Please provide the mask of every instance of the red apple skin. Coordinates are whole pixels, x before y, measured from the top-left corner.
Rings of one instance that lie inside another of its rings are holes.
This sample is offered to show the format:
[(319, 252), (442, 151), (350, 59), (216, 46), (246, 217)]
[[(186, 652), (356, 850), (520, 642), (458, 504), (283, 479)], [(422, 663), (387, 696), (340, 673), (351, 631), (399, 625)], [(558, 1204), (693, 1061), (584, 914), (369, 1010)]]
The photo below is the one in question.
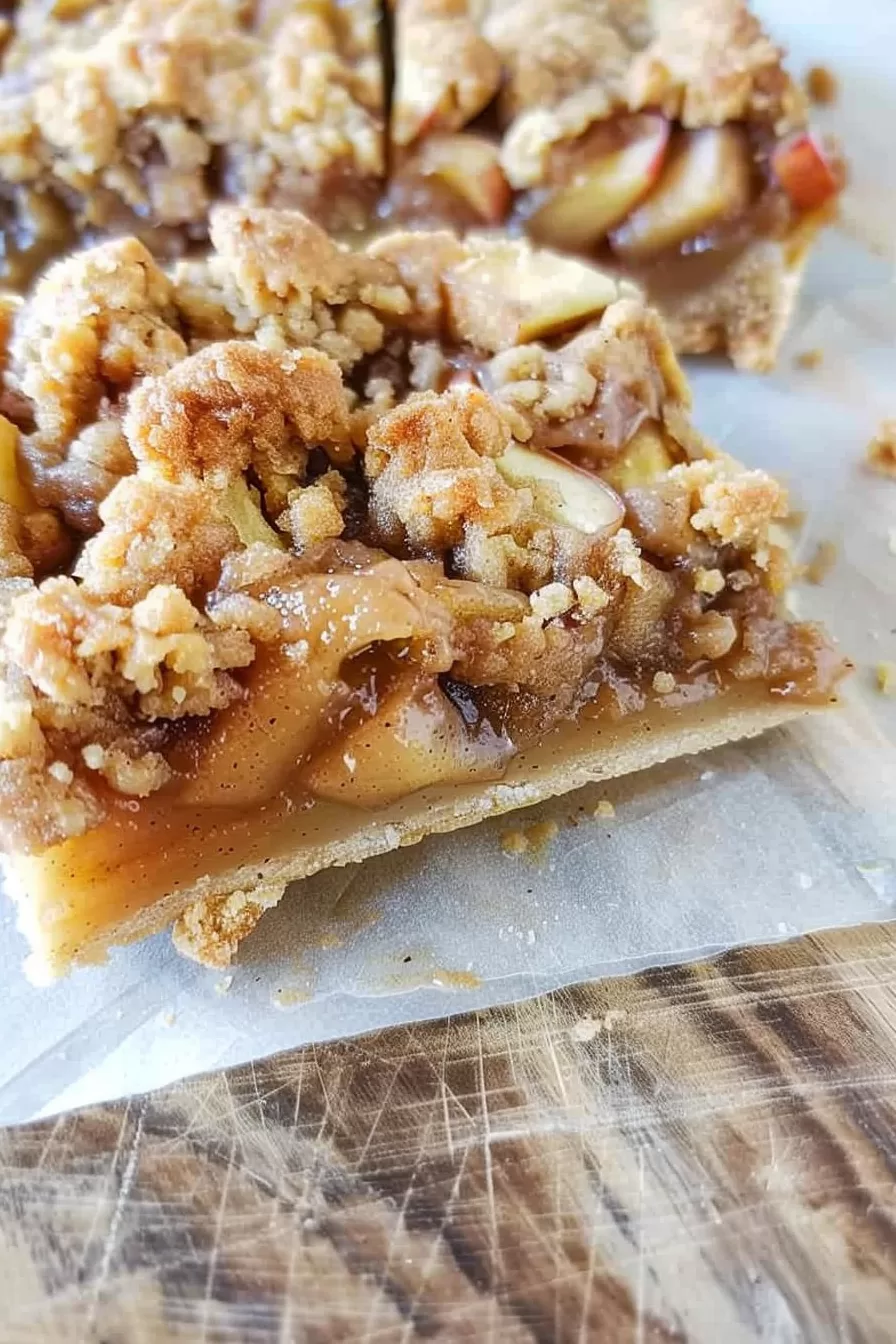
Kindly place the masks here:
[(802, 210), (813, 210), (818, 208), (836, 195), (841, 188), (841, 180), (835, 164), (809, 132), (803, 132), (777, 147), (772, 157), (772, 168), (778, 181), (796, 208)]

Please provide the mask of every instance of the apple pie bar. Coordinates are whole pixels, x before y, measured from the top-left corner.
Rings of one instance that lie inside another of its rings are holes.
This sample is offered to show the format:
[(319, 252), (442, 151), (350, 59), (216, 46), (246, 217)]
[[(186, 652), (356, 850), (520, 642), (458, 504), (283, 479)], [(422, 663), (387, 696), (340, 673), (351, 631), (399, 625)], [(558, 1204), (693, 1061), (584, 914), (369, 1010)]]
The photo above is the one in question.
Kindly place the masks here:
[(687, 353), (723, 350), (743, 369), (766, 369), (772, 364), (791, 311), (808, 247), (842, 187), (843, 169), (836, 152), (809, 133), (804, 96), (782, 67), (780, 53), (741, 0), (394, 0), (395, 82), (391, 124), (393, 171), (389, 200), (395, 219), (425, 225), (448, 220), (460, 227), (492, 225), (525, 232), (542, 245), (591, 256), (639, 280), (665, 316), (675, 348)]
[(114, 239), (55, 263), (26, 300), (5, 310), (5, 378), (0, 425), (2, 696), (0, 703), (0, 826), (8, 876), (37, 975), (57, 975), (117, 944), (173, 924), (176, 946), (207, 964), (222, 965), (289, 881), (680, 754), (753, 733), (832, 700), (845, 663), (821, 630), (781, 614), (787, 577), (785, 489), (713, 448), (691, 424), (688, 389), (660, 319), (628, 282), (521, 240), (396, 232), (349, 251), (297, 212), (221, 206), (211, 211), (209, 255), (179, 260), (167, 274), (137, 238)]
[(382, 187), (384, 103), (378, 0), (265, 0), (257, 4), (242, 0), (18, 0), (8, 21), (0, 84), (0, 282), (22, 289), (45, 262), (85, 235), (136, 233), (158, 255), (176, 256), (206, 238), (209, 202), (225, 199), (301, 208), (334, 229), (353, 230), (366, 225)]

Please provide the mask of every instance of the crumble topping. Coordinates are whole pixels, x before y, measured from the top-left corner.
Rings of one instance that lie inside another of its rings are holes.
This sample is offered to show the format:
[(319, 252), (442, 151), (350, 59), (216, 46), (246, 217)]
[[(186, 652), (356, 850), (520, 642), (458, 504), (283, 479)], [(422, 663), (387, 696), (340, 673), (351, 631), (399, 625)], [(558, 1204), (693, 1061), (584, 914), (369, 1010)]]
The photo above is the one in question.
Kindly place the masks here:
[(536, 344), (518, 345), (495, 355), (486, 368), (484, 380), (510, 418), (514, 434), (520, 441), (543, 441), (553, 425), (561, 436), (585, 426), (569, 425), (580, 417), (590, 417), (590, 446), (609, 455), (622, 444), (645, 418), (666, 418), (685, 444), (699, 452), (698, 439), (686, 429), (686, 414), (691, 396), (658, 315), (635, 299), (621, 299), (607, 307), (600, 320), (554, 350)]
[(497, 405), (481, 390), (464, 386), (441, 393), (416, 393), (370, 428), (364, 469), (371, 484), (370, 511), (376, 535), (390, 550), (408, 547), (417, 554), (451, 552), (453, 568), (460, 576), (492, 586), (530, 592), (556, 579), (580, 577), (595, 565), (606, 546), (571, 528), (549, 524), (536, 506), (532, 490), (508, 485), (495, 463), (512, 441), (511, 427)]
[(276, 522), (280, 530), (289, 534), (293, 550), (298, 554), (342, 535), (345, 528), (344, 512), (348, 493), (344, 478), (336, 470), (330, 470), (312, 484), (292, 490), (288, 494), (288, 507)]
[(315, 224), (294, 212), (218, 206), (210, 214), (210, 235), (213, 252), (202, 260), (181, 262), (173, 273), (179, 307), (195, 341), (215, 341), (248, 334), (276, 352), (298, 345), (312, 345), (331, 356), (346, 370), (383, 346), (385, 320), (402, 318), (412, 304), (395, 268), (377, 256), (340, 248)]
[(814, 65), (807, 71), (804, 83), (807, 96), (814, 103), (821, 105), (830, 105), (836, 102), (839, 92), (839, 82), (834, 72), (824, 65)]
[[(215, 252), (203, 262), (183, 262), (168, 280), (134, 239), (105, 244), (56, 267), (14, 317), (6, 395), (19, 422), (0, 457), (0, 516), (3, 691), (0, 697), (0, 829), (13, 849), (38, 850), (99, 824), (116, 793), (137, 798), (178, 786), (177, 745), (193, 723), (251, 720), (255, 680), (280, 657), (305, 698), (309, 743), (339, 704), (356, 714), (342, 668), (377, 651), (408, 688), (424, 685), (457, 740), (483, 715), (501, 751), (579, 710), (615, 678), (681, 680), (695, 664), (815, 686), (821, 636), (796, 634), (775, 615), (776, 552), (768, 528), (787, 506), (780, 486), (716, 453), (690, 426), (684, 378), (656, 316), (593, 269), (517, 244), (396, 234), (354, 254), (336, 246), (300, 215), (224, 208), (212, 217)], [(194, 907), (179, 927), (184, 945), (229, 948), (258, 914), (251, 896), (231, 907)], [(585, 453), (599, 513), (567, 513), (587, 480), (563, 457), (552, 458), (559, 485), (508, 477), (506, 454)], [(75, 558), (71, 570), (36, 581), (29, 544), (41, 532), (16, 460)], [(74, 445), (106, 435), (118, 470), (93, 477), (92, 518), (78, 511)], [(44, 441), (62, 466), (50, 494), (32, 466)], [(521, 283), (497, 341), (494, 310), (504, 301), (508, 269)], [(334, 360), (333, 337), (350, 329), (371, 334)]]
[(120, 425), (120, 400), (140, 376), (169, 369), (188, 352), (178, 328), (171, 283), (139, 241), (129, 237), (58, 261), (38, 283), (28, 301), (16, 313), (12, 328), (6, 385), (20, 405), (24, 402), (35, 429), (23, 437), (22, 450), (32, 488), (41, 504), (60, 507), (69, 523), (83, 532), (96, 528), (98, 504), (118, 478), (132, 470), (133, 462)]
[(695, 571), (694, 584), (696, 591), (711, 597), (717, 596), (725, 587), (725, 575), (718, 569), (708, 570), (699, 565)]
[(689, 520), (696, 531), (704, 533), (716, 544), (730, 545), (754, 554), (763, 547), (768, 535), (769, 522), (786, 516), (788, 508), (786, 491), (780, 483), (759, 470), (745, 470), (731, 459), (717, 458), (672, 467), (668, 474), (668, 481), (684, 488), (699, 505)]
[[(236, 684), (217, 673), (252, 662), (254, 647), (243, 631), (215, 629), (176, 586), (158, 584), (130, 609), (99, 601), (71, 578), (60, 576), (47, 579), (39, 588), (20, 595), (12, 605), (5, 631), (5, 650), (40, 692), (62, 707), (95, 706), (103, 704), (110, 690), (125, 696), (136, 694), (140, 716), (148, 720), (209, 713), (239, 693)], [(171, 695), (174, 684), (182, 693)]]
[[(547, 7), (535, 0), (402, 0), (396, 7), (395, 163), (389, 188), (389, 207), (400, 220), (426, 225), (453, 222), (463, 229), (506, 223), (564, 251), (606, 256), (625, 273), (637, 275), (671, 324), (672, 343), (687, 354), (723, 349), (738, 368), (762, 370), (772, 366), (794, 303), (804, 256), (843, 184), (846, 169), (836, 147), (807, 133), (807, 96), (782, 67), (783, 52), (766, 34), (744, 0), (695, 0), (648, 4), (643, 0), (555, 0)], [(428, 71), (434, 62), (428, 29), (434, 12), (450, 14), (452, 23), (475, 31), (501, 66), (500, 86), (484, 110), (474, 104), (465, 121), (456, 100), (447, 99), (445, 112), (419, 90), (461, 86), (488, 68), (482, 45), (469, 45), (466, 68), (458, 51), (434, 84)]]
[(350, 173), (356, 181), (379, 177), (383, 168), (381, 137), (383, 93), (377, 30), (378, 10), (369, 0), (354, 0), (349, 6), (300, 0), (253, 8), (237, 0), (113, 0), (109, 3), (85, 3), (77, 12), (52, 17), (40, 0), (24, 0), (14, 14), (13, 33), (2, 55), (7, 84), (0, 98), (0, 176), (5, 182), (52, 193), (74, 206), (81, 224), (104, 227), (122, 218), (203, 233), (210, 201), (216, 194), (278, 204), (318, 205), (331, 211), (340, 185), (333, 173)]
[(173, 479), (188, 475), (218, 481), (245, 473), (251, 466), (276, 506), (285, 492), (285, 482), (294, 482), (306, 465), (310, 445), (322, 446), (338, 461), (349, 448), (348, 410), (339, 370), (331, 359), (315, 350), (293, 350), (277, 355), (251, 341), (213, 343), (157, 378), (146, 379), (132, 395), (125, 420), (125, 432), (136, 460)]

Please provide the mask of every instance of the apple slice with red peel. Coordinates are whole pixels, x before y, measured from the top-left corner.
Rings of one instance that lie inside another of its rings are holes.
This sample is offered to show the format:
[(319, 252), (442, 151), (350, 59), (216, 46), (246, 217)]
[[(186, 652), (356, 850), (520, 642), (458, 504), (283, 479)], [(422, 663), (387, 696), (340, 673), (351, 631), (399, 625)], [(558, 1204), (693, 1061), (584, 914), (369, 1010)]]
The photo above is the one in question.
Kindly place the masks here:
[(748, 206), (752, 193), (752, 168), (749, 144), (742, 130), (737, 126), (726, 125), (678, 132), (674, 135), (659, 180), (644, 201), (609, 235), (614, 251), (626, 260), (640, 260), (695, 237), (722, 219), (734, 217)]
[(532, 488), (538, 508), (552, 521), (590, 535), (603, 534), (610, 535), (618, 529), (624, 516), (624, 505), (614, 490), (598, 477), (573, 465), (557, 455), (549, 452), (538, 452), (512, 443), (496, 461), (499, 472), (510, 485)]
[(511, 191), (500, 164), (498, 146), (484, 137), (467, 133), (432, 135), (423, 142), (410, 170), (424, 177), (435, 177), (467, 204), (485, 224), (500, 224), (506, 217), (511, 203)]
[(814, 210), (838, 194), (842, 184), (837, 162), (827, 155), (822, 147), (809, 132), (804, 132), (777, 146), (772, 157), (772, 170), (794, 206), (801, 210)]
[(624, 219), (647, 193), (660, 174), (669, 138), (669, 123), (664, 116), (650, 113), (631, 119), (632, 139), (608, 153), (605, 148), (591, 163), (580, 164), (569, 179), (555, 188), (528, 221), (527, 230), (537, 241), (568, 250), (580, 250), (593, 246), (614, 226)]

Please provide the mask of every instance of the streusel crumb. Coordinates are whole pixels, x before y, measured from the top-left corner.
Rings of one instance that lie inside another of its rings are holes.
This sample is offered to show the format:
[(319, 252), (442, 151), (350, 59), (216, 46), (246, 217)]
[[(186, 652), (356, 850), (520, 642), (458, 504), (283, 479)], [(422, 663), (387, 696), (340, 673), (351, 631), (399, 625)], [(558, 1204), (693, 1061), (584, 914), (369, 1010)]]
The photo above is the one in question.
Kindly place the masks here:
[(310, 344), (332, 357), (345, 371), (383, 346), (384, 322), (409, 312), (412, 303), (394, 266), (369, 254), (343, 250), (312, 222), (292, 212), (220, 206), (210, 213), (210, 232), (214, 251), (202, 260), (180, 262), (174, 273), (180, 311), (196, 341), (220, 340), (249, 334), (274, 351)]
[(716, 542), (749, 551), (767, 543), (768, 525), (772, 520), (785, 517), (787, 512), (787, 492), (780, 483), (760, 470), (745, 470), (722, 458), (672, 467), (668, 474), (669, 480), (690, 490), (698, 505), (690, 520), (693, 527)]
[(327, 356), (310, 349), (275, 354), (252, 341), (231, 341), (214, 344), (185, 359), (164, 375), (144, 381), (131, 396), (124, 429), (136, 458), (175, 480), (188, 474), (218, 480), (244, 473), (251, 465), (263, 483), (293, 482), (304, 469), (310, 445), (327, 447), (338, 458), (349, 446), (348, 406), (338, 367)]
[(120, 427), (121, 400), (141, 376), (163, 372), (184, 357), (188, 348), (178, 328), (171, 283), (139, 241), (129, 237), (64, 259), (49, 270), (14, 319), (6, 384), (29, 408), (35, 428), (23, 438), (22, 453), (38, 502), (61, 508), (72, 527), (88, 531), (96, 528), (98, 504), (119, 477), (131, 471), (133, 463)]
[(173, 942), (178, 951), (206, 967), (225, 969), (230, 965), (241, 940), (252, 931), (265, 911), (275, 906), (283, 895), (283, 886), (264, 886), (255, 888), (251, 892), (235, 891), (226, 896), (199, 901), (187, 908), (175, 923), (172, 933)]

